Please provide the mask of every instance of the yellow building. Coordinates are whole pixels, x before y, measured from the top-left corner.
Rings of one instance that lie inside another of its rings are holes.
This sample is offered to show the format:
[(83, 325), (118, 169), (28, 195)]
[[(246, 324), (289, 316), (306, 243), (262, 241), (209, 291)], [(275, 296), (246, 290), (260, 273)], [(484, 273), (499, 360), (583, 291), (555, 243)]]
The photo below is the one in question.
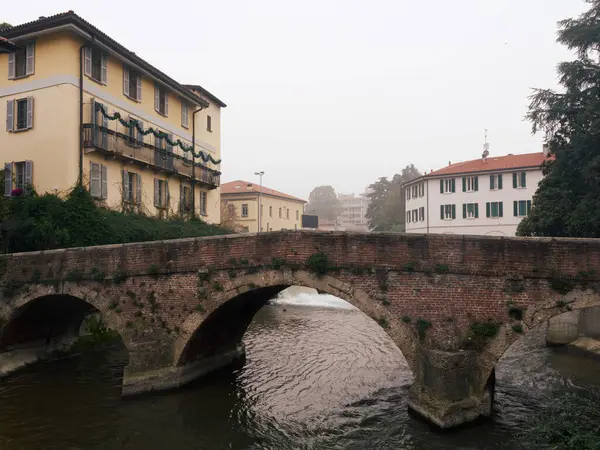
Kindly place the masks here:
[(69, 12), (0, 30), (0, 36), (18, 45), (20, 49), (0, 55), (0, 122), (5, 124), (5, 131), (0, 133), (0, 153), (5, 164), (5, 196), (31, 185), (39, 192), (65, 193), (81, 179), (92, 195), (109, 207), (142, 212), (163, 217), (175, 214), (185, 216), (196, 215), (212, 223), (220, 223), (220, 113), (225, 104), (200, 86), (180, 84), (127, 49), (69, 10)]
[[(258, 232), (260, 225), (261, 231), (296, 230), (302, 227), (302, 215), (306, 201), (272, 189), (262, 186), (262, 192), (260, 185), (240, 180), (226, 183), (221, 186), (221, 199), (223, 214), (227, 216), (228, 220), (232, 221), (239, 230), (249, 232)], [(259, 208), (261, 212), (259, 222)]]

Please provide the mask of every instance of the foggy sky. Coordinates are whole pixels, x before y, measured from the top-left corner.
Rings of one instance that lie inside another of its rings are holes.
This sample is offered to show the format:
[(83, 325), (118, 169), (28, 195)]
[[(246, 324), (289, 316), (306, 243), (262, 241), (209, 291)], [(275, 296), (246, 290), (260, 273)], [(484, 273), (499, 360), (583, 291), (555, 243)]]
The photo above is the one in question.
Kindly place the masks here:
[(310, 0), (298, 1), (270, 0), (135, 2), (114, 1), (88, 2), (30, 0), (26, 3), (3, 1), (0, 19), (14, 25), (71, 9), (132, 51), (182, 83), (200, 84), (229, 105), (222, 113), (222, 180), (258, 181), (253, 172), (265, 170), (264, 185), (307, 199), (312, 187), (329, 183), (340, 193), (360, 192), (380, 176), (391, 176), (412, 162), (422, 171), (436, 169), (453, 162), (481, 157), (484, 128), (489, 128), (490, 156), (541, 151), (542, 135), (531, 136), (531, 125), (524, 121), (531, 87), (556, 87), (556, 64), (574, 57), (556, 42), (556, 21), (582, 13), (587, 8), (583, 0), (384, 0)]

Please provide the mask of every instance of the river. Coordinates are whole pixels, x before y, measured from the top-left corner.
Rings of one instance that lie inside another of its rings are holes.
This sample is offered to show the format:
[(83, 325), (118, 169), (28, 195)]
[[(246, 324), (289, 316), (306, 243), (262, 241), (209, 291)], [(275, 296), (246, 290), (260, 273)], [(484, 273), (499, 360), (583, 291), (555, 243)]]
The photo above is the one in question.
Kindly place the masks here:
[(70, 358), (36, 364), (0, 381), (0, 450), (58, 449), (63, 450), (96, 449), (176, 450), (181, 449), (374, 449), (505, 449), (514, 431), (534, 413), (544, 399), (574, 387), (584, 388), (600, 384), (600, 362), (544, 347), (544, 330), (531, 332), (512, 347), (497, 366), (495, 420), (454, 432), (439, 433), (407, 413), (406, 396), (413, 377), (402, 355), (382, 329), (365, 315), (330, 297), (309, 297), (301, 295), (261, 309), (245, 335), (247, 359), (243, 367), (222, 372), (175, 392), (123, 400), (120, 396), (121, 375), (128, 356), (123, 346)]

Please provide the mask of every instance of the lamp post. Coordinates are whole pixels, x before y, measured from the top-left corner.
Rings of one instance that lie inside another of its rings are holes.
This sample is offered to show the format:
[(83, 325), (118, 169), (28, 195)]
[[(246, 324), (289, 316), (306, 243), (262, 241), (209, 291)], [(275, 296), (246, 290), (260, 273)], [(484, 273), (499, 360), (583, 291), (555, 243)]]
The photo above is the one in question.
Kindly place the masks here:
[(258, 232), (260, 233), (262, 230), (262, 178), (264, 174), (264, 170), (259, 172), (255, 172), (255, 175), (259, 176), (260, 180), (259, 200), (258, 221)]

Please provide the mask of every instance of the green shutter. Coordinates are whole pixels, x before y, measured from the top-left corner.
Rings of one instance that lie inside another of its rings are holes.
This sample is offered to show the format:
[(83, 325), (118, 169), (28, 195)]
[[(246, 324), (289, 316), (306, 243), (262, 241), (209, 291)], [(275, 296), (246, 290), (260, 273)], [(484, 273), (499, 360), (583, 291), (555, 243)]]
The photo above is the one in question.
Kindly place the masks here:
[(501, 190), (502, 188), (502, 174), (498, 174), (498, 190)]
[(494, 175), (490, 175), (490, 190), (494, 190), (495, 188), (495, 179)]
[(531, 210), (532, 201), (530, 200), (528, 200), (527, 203), (527, 214), (528, 216)]
[(518, 201), (514, 201), (513, 204), (513, 208), (514, 216), (517, 217), (518, 215)]
[(452, 214), (452, 219), (456, 219), (456, 206), (454, 203), (451, 208)]
[(451, 188), (452, 186), (451, 192), (454, 193), (455, 191), (455, 179), (454, 177), (451, 181)]
[(513, 188), (517, 188), (517, 173), (513, 173)]
[(466, 192), (466, 177), (462, 177), (462, 192)]
[(441, 205), (440, 208), (441, 215), (441, 219), (444, 220), (444, 205)]
[(490, 202), (487, 202), (486, 205), (486, 217), (489, 218), (490, 216)]
[(478, 204), (479, 203), (475, 203), (474, 208), (475, 206), (475, 218), (478, 218), (479, 217)]
[(499, 202), (498, 205), (498, 217), (503, 217), (503, 202)]
[(521, 175), (521, 187), (526, 187), (526, 172), (522, 172)]
[(475, 176), (474, 179), (474, 191), (478, 191), (478, 176)]
[(467, 215), (467, 205), (463, 203), (463, 219), (466, 219)]
[(440, 193), (444, 193), (444, 180), (442, 179), (440, 179)]

